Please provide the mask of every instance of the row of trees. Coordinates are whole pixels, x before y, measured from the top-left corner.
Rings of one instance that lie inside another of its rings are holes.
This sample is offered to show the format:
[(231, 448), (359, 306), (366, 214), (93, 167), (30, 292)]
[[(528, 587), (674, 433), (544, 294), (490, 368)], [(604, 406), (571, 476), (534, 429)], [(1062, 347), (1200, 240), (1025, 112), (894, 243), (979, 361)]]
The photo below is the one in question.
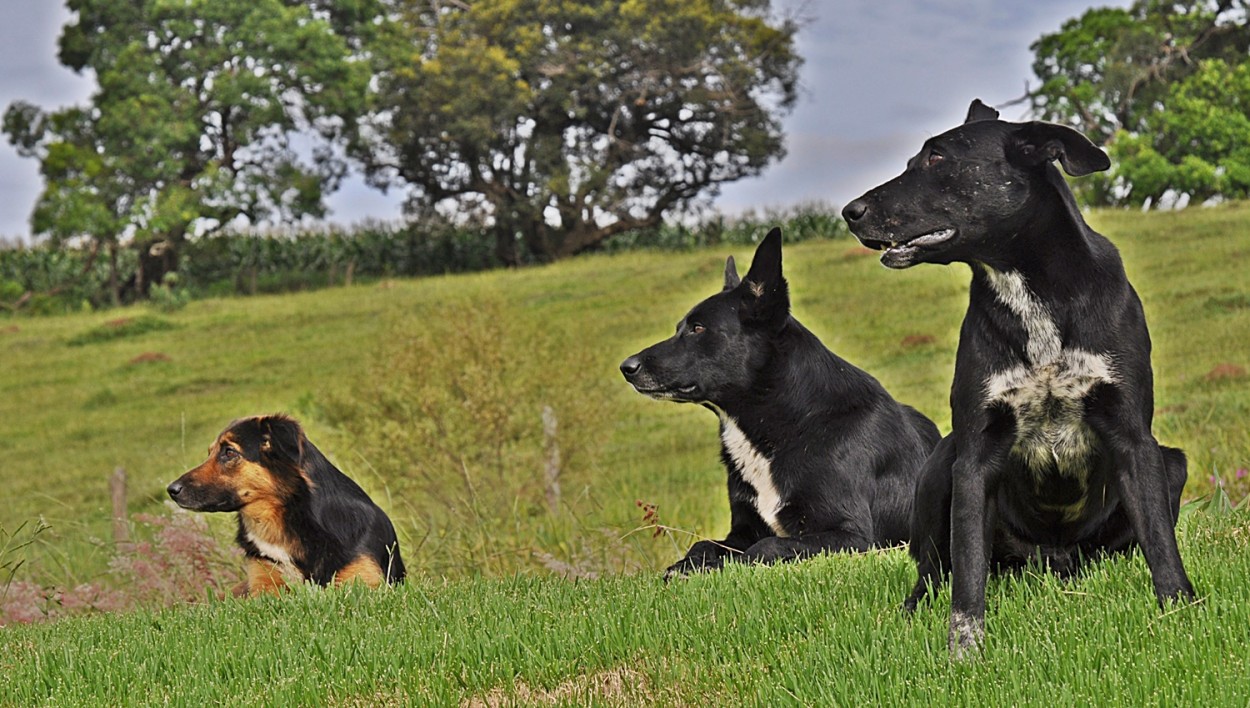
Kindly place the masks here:
[(1063, 25), (1058, 32), (1041, 37), (1032, 47), (1035, 54), (1034, 70), (1041, 83), (1028, 94), (1034, 113), (1042, 119), (1072, 124), (1108, 150), (1113, 160), (1113, 171), (1080, 181), (1087, 199), (1096, 204), (1125, 205), (1159, 204), (1161, 200), (1185, 198), (1196, 203), (1214, 198), (1247, 198), (1250, 191), (1250, 0), (1136, 0), (1128, 9), (1093, 9)]
[(794, 49), (795, 22), (777, 18), (768, 0), (139, 0), (66, 0), (74, 17), (60, 36), (60, 62), (75, 71), (93, 73), (99, 85), (88, 105), (52, 110), (17, 101), (4, 114), (4, 131), (22, 155), (38, 159), (46, 186), (33, 212), (32, 229), (58, 243), (87, 241), (92, 252), (116, 261), (123, 244), (137, 244), (141, 253), (176, 254), (187, 238), (236, 224), (280, 223), (323, 216), (324, 198), (355, 162), (379, 188), (407, 188), (413, 215), (440, 209), (487, 223), (497, 258), (505, 264), (554, 259), (589, 249), (615, 233), (658, 224), (665, 213), (688, 205), (724, 183), (758, 173), (783, 153), (780, 119), (795, 103), (799, 58)]

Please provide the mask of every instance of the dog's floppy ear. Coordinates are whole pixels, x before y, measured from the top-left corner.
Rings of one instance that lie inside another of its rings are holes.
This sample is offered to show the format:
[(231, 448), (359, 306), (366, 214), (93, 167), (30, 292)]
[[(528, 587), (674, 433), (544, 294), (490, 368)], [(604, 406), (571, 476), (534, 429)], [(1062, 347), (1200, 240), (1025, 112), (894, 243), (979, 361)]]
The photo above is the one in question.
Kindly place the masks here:
[(779, 228), (773, 228), (758, 247), (748, 272), (740, 287), (743, 292), (744, 304), (742, 310), (743, 321), (759, 324), (766, 323), (779, 326), (785, 322), (789, 312), (788, 286), (782, 274), (782, 236)]
[(739, 285), (741, 281), (737, 272), (735, 260), (732, 255), (727, 257), (724, 273), (724, 291), (728, 291), (733, 289)]
[(973, 100), (969, 108), (964, 123), (970, 123), (975, 121), (988, 120), (997, 120), (1000, 115), (998, 111), (986, 105), (978, 98)]
[(1018, 143), (1014, 150), (1014, 156), (1023, 163), (1030, 166), (1058, 160), (1065, 171), (1072, 176), (1083, 176), (1093, 172), (1107, 170), (1110, 166), (1110, 158), (1081, 133), (1069, 127), (1046, 122), (1035, 121), (1022, 124), (1016, 134)]
[(295, 420), (283, 415), (264, 416), (259, 422), (262, 434), (260, 449), (262, 456), (283, 461), (289, 464), (297, 465), (301, 463), (303, 451), (304, 434), (301, 427)]

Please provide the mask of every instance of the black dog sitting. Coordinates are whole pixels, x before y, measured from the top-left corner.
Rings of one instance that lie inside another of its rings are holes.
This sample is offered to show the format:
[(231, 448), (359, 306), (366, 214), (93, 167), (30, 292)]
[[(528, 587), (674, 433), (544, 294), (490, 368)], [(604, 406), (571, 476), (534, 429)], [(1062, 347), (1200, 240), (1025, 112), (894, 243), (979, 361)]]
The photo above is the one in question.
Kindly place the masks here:
[(1159, 601), (1193, 598), (1193, 589), (1182, 564), (1173, 532), (1187, 469), (1183, 452), (1160, 446), (1152, 435), (1153, 394), (1149, 336), (1141, 305), (1113, 244), (1087, 226), (1053, 160), (1074, 177), (1109, 168), (1108, 157), (1077, 131), (1055, 124), (1002, 122), (995, 111), (974, 100), (964, 124), (927, 141), (902, 174), (847, 205), (842, 214), (863, 244), (884, 251), (881, 262), (894, 269), (922, 263), (968, 262), (972, 270), (970, 301), (961, 331), (951, 395), (952, 430), (927, 461), (918, 487), (911, 548), (921, 576), (905, 607), (910, 610), (949, 570), (953, 585), (950, 648), (957, 657), (978, 644), (983, 631), (988, 564), (1010, 567), (1038, 558), (1063, 575), (1077, 571), (1082, 559), (1142, 546)]
[(758, 248), (745, 280), (740, 281), (731, 256), (726, 263), (724, 290), (696, 305), (680, 323), (674, 336), (626, 359), (620, 367), (627, 380), (641, 393), (661, 400), (700, 403), (719, 414), (723, 461), (727, 469), (732, 528), (725, 540), (696, 542), (683, 559), (666, 570), (666, 577), (720, 566), (728, 559), (765, 563), (799, 558), (827, 551), (857, 551), (907, 541), (914, 485), (921, 465), (940, 437), (935, 425), (916, 410), (895, 401), (873, 377), (833, 354), (789, 313), (790, 300), (781, 265), (781, 232), (774, 228)]

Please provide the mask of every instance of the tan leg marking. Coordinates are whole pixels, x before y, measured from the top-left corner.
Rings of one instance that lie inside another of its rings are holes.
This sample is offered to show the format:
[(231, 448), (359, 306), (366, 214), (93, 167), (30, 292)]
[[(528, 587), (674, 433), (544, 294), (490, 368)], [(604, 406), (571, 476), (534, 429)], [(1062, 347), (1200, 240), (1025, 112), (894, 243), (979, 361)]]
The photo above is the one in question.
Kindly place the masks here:
[(370, 587), (376, 588), (385, 582), (385, 575), (377, 563), (371, 556), (361, 555), (343, 567), (335, 576), (335, 584), (340, 585), (353, 581), (363, 582)]

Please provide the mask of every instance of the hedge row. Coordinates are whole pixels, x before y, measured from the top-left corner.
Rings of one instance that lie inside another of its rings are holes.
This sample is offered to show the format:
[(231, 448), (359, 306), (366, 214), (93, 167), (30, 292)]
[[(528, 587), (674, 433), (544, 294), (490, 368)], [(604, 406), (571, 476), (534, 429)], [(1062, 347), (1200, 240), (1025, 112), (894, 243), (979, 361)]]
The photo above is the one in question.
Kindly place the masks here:
[[(169, 301), (171, 289), (181, 292), (181, 298), (292, 291), (387, 277), (417, 276), (498, 268), (491, 239), (478, 228), (459, 228), (446, 223), (401, 223), (367, 222), (348, 229), (333, 226), (221, 233), (188, 241), (178, 252), (178, 278), (153, 296)], [(112, 301), (108, 260), (103, 254), (92, 260), (85, 249), (36, 246), (0, 250), (0, 310), (37, 314), (108, 306)], [(690, 223), (673, 223), (618, 235), (601, 245), (601, 250), (613, 252), (634, 249), (686, 249), (719, 244), (742, 245), (758, 242), (772, 226), (783, 226), (786, 242), (843, 237), (848, 233), (839, 216), (829, 207), (805, 207), (731, 217), (716, 215)], [(134, 249), (123, 249), (117, 266), (123, 282), (135, 272), (138, 259)]]

